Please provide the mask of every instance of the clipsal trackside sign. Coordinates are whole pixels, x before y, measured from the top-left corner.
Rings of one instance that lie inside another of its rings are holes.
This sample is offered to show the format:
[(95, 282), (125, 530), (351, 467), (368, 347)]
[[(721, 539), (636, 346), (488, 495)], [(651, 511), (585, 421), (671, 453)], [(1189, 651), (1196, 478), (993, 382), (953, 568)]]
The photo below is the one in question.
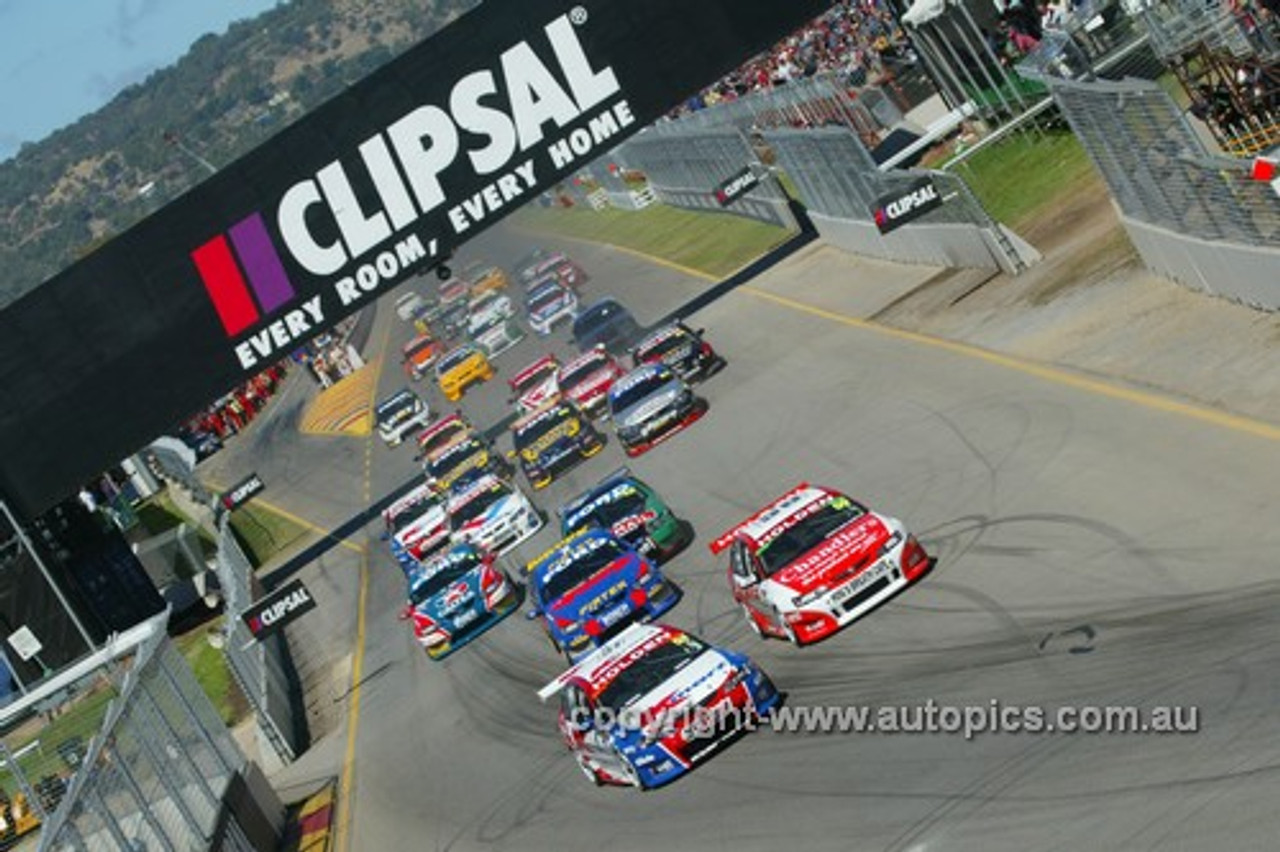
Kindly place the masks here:
[(238, 384), (449, 254), (462, 243), (610, 149), (684, 99), (826, 9), (830, 0), (644, 0), (486, 0), (434, 36), (402, 54), (158, 212), (0, 312), (0, 394), (23, 405), (0, 407), (0, 491), (26, 514), (42, 510)]
[(921, 178), (902, 190), (880, 197), (873, 212), (873, 218), (881, 234), (885, 234), (907, 223), (940, 206), (943, 200), (935, 184), (928, 178)]
[(233, 511), (246, 503), (265, 489), (265, 484), (256, 472), (250, 474), (226, 491), (221, 497), (221, 501), (226, 511)]
[(714, 191), (714, 195), (717, 201), (722, 207), (727, 207), (760, 184), (759, 179), (750, 167), (745, 167), (717, 186)]
[(299, 579), (294, 579), (268, 596), (252, 604), (241, 616), (254, 638), (260, 640), (272, 635), (305, 613), (315, 608), (316, 604), (310, 593)]

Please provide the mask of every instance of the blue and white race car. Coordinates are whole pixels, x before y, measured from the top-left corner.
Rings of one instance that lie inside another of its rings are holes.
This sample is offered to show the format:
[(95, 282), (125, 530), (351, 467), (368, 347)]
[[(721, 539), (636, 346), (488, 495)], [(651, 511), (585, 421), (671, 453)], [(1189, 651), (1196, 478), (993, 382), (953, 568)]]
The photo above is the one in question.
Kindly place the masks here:
[(666, 580), (656, 565), (627, 546), (610, 531), (592, 527), (564, 540), (528, 565), (529, 585), (533, 608), (528, 615), (530, 619), (541, 617), (553, 645), (574, 660), (606, 641), (634, 621), (658, 617), (675, 605), (681, 596), (676, 587)]
[(596, 784), (626, 785), (648, 789), (676, 779), (778, 707), (782, 697), (766, 674), (745, 655), (710, 645), (689, 634), (667, 625), (632, 625), (539, 691), (542, 701), (560, 695), (559, 729), (583, 772)]
[(507, 575), (493, 564), (495, 557), (471, 545), (456, 546), (428, 560), (408, 574), (409, 603), (401, 613), (401, 619), (411, 620), (415, 638), (433, 660), (438, 660), (480, 635), (515, 610), (519, 602), (515, 586)]
[(529, 499), (519, 488), (492, 474), (486, 474), (452, 489), (447, 501), (447, 509), (452, 540), (456, 543), (470, 543), (500, 556), (536, 533), (544, 525), (544, 519)]
[(552, 277), (533, 284), (528, 290), (525, 300), (526, 309), (530, 325), (539, 336), (545, 337), (551, 334), (557, 324), (575, 319), (579, 311), (579, 302), (575, 293), (556, 278)]

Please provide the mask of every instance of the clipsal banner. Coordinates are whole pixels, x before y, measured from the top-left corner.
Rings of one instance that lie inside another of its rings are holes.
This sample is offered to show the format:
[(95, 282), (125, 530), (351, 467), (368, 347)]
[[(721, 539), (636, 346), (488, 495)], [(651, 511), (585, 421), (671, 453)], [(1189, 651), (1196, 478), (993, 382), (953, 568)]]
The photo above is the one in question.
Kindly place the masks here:
[(717, 186), (714, 191), (714, 195), (717, 201), (722, 207), (727, 207), (760, 184), (759, 179), (750, 167), (745, 167)]
[(190, 414), (412, 276), (448, 257), (454, 248), (631, 135), (681, 101), (827, 8), (829, 0), (644, 0), (487, 0), (439, 33), (401, 55), (157, 213), (0, 312), (0, 392), (24, 405), (0, 408), (0, 490), (27, 513), (42, 510)]
[(254, 638), (260, 641), (277, 632), (302, 615), (316, 607), (316, 603), (309, 592), (300, 580), (294, 579), (271, 594), (252, 604), (241, 616)]
[(928, 178), (920, 178), (905, 189), (879, 198), (873, 213), (874, 220), (881, 234), (885, 234), (907, 223), (940, 206), (943, 200), (935, 184)]

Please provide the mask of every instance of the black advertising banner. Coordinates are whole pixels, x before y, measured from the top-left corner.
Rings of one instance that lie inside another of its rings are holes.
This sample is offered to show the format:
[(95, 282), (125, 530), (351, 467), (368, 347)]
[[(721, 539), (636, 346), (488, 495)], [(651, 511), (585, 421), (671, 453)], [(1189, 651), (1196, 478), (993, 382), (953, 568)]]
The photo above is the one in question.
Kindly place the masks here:
[(246, 503), (265, 489), (265, 484), (255, 471), (246, 477), (226, 491), (220, 499), (226, 511), (233, 511)]
[(371, 301), (638, 130), (699, 89), (826, 9), (829, 0), (644, 0), (488, 0), (439, 33), (403, 54), (179, 199), (0, 312), (0, 490), (27, 516), (35, 514), (234, 386)]
[(256, 640), (261, 640), (279, 631), (288, 624), (316, 607), (316, 603), (300, 579), (294, 579), (266, 597), (254, 603), (242, 613), (241, 617)]
[(720, 184), (714, 191), (715, 198), (722, 207), (727, 207), (739, 198), (759, 185), (760, 181), (750, 167), (745, 167), (728, 179)]
[(921, 178), (902, 190), (880, 197), (873, 212), (874, 220), (881, 234), (886, 234), (940, 206), (944, 201), (930, 178)]

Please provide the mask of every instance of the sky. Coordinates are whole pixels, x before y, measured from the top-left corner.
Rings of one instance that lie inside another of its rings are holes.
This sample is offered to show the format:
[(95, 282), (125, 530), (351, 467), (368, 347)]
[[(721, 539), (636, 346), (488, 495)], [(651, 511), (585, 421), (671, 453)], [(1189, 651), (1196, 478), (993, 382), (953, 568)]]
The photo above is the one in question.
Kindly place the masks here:
[(0, 161), (14, 156), (23, 142), (35, 142), (107, 104), (121, 90), (146, 78), (151, 72), (175, 63), (204, 33), (223, 33), (233, 21), (252, 17), (275, 6), (278, 0), (0, 0)]

